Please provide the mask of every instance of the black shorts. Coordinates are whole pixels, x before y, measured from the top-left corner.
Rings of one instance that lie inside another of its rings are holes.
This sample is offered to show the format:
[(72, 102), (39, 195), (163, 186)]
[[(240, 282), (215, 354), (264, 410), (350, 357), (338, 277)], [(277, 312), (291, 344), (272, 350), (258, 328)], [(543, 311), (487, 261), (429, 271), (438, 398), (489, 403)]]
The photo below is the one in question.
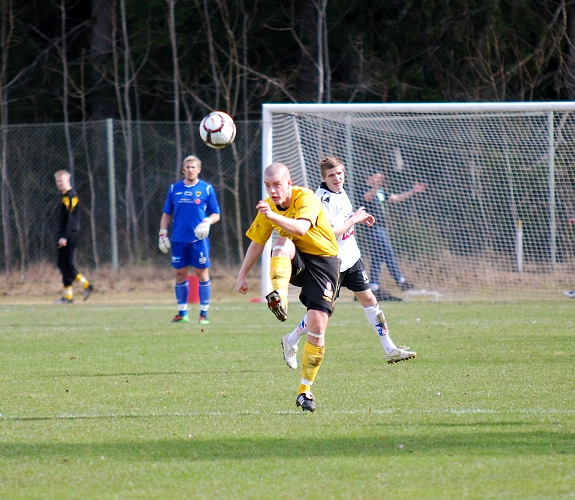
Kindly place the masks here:
[(333, 306), (339, 285), (339, 275), (340, 259), (337, 257), (320, 256), (299, 252), (296, 247), (296, 253), (292, 261), (292, 270), (290, 283), (295, 286), (301, 287), (300, 300), (307, 309), (317, 310), (326, 312), (330, 317), (333, 311)]
[[(352, 267), (340, 273), (340, 288), (344, 287), (353, 292), (361, 292), (369, 290), (370, 287), (368, 275), (361, 257)], [(339, 295), (339, 288), (338, 290), (338, 297)]]

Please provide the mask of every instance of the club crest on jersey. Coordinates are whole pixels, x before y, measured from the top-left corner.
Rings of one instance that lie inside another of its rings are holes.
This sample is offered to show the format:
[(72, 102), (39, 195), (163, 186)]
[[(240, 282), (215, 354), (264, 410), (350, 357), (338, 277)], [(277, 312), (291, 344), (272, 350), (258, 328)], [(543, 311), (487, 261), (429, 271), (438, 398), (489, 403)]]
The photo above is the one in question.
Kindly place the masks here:
[(202, 193), (201, 191), (196, 191), (195, 193), (196, 197), (200, 197)]

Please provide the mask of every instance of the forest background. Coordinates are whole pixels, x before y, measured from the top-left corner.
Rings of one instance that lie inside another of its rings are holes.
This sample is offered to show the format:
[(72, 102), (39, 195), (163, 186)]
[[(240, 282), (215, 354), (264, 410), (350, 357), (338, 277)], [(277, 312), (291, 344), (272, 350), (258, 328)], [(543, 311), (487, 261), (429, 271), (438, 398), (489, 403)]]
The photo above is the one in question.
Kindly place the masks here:
[[(304, 0), (278, 1), (260, 0), (90, 0), (0, 0), (0, 115), (2, 247), (0, 266), (6, 270), (7, 289), (11, 289), (11, 271), (19, 269), (19, 282), (32, 263), (53, 260), (54, 216), (59, 200), (51, 176), (59, 167), (72, 170), (82, 202), (84, 235), (91, 237), (79, 251), (79, 263), (97, 269), (110, 260), (108, 199), (110, 195), (106, 166), (106, 119), (115, 119), (120, 264), (159, 261), (155, 238), (165, 188), (179, 175), (182, 156), (199, 149), (209, 168), (202, 174), (215, 185), (226, 214), (214, 230), (214, 256), (227, 271), (241, 261), (245, 244), (243, 233), (252, 217), (259, 190), (261, 103), (548, 101), (575, 100), (575, 1), (515, 0), (438, 1)], [(222, 109), (234, 116), (239, 128), (237, 144), (217, 156), (197, 142), (197, 124), (208, 111)]]
[(242, 120), (259, 120), (263, 102), (414, 102), (571, 100), (575, 98), (575, 1), (519, 0), (424, 1), (410, 0), (290, 0), (281, 2), (265, 0), (145, 0), (136, 2), (124, 0), (1, 0), (1, 124), (76, 121), (109, 118), (166, 121), (200, 119), (208, 110), (221, 109)]

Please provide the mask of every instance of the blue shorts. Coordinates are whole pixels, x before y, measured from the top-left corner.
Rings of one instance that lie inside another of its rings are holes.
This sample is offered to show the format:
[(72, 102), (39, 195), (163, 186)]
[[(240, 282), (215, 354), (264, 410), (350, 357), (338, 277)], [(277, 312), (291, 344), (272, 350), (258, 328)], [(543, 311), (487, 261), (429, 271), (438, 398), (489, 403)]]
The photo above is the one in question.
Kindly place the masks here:
[(188, 243), (176, 242), (172, 242), (171, 253), (171, 264), (174, 269), (181, 269), (189, 266), (200, 269), (209, 268), (210, 264), (209, 255), (210, 247), (208, 238)]

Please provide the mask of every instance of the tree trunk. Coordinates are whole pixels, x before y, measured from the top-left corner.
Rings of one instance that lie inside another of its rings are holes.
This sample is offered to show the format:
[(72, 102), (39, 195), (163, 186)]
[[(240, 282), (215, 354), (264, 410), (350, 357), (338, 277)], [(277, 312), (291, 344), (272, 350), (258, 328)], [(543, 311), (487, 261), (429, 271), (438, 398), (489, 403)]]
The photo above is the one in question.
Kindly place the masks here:
[(2, 134), (2, 154), (1, 158), (2, 178), (0, 194), (1, 200), (2, 219), (4, 246), (5, 269), (7, 274), (11, 272), (13, 256), (11, 236), (11, 227), (9, 213), (9, 184), (7, 164), (7, 148), (8, 102), (8, 89), (6, 88), (8, 55), (9, 51), (12, 31), (12, 4), (10, 0), (2, 0), (1, 7), (1, 47), (2, 51), (1, 58), (0, 83), (0, 122)]
[(75, 167), (74, 155), (70, 132), (68, 103), (69, 95), (69, 78), (67, 56), (66, 18), (66, 13), (65, 0), (61, 0), (61, 25), (62, 37), (61, 54), (63, 74), (63, 98), (62, 100), (63, 106), (64, 128), (69, 161), (69, 166), (73, 184), (74, 183)]
[[(133, 138), (131, 104), (130, 100), (131, 78), (130, 72), (131, 64), (131, 53), (127, 27), (126, 4), (126, 0), (120, 0), (123, 43), (124, 49), (123, 53), (124, 69), (123, 99), (123, 103), (125, 114), (125, 121), (123, 124), (125, 142), (126, 166), (126, 182), (125, 193), (127, 213), (126, 214), (127, 238), (131, 238), (136, 260), (140, 260), (140, 246), (138, 242), (138, 227), (139, 223), (135, 205), (133, 183)], [(123, 105), (119, 103), (120, 108)]]
[[(89, 144), (87, 125), (87, 108), (85, 87), (84, 74), (84, 53), (82, 56), (81, 79), (80, 93), (82, 117), (82, 131), (83, 145), (90, 189), (90, 224), (92, 240), (92, 252), (96, 269), (99, 270), (99, 257), (97, 247), (96, 214), (96, 192), (94, 171), (92, 165)], [(97, 130), (92, 126), (91, 131), (92, 137)]]
[(176, 155), (176, 163), (175, 176), (177, 180), (179, 178), (182, 170), (181, 132), (180, 131), (180, 112), (179, 108), (180, 102), (179, 90), (180, 86), (180, 81), (178, 57), (175, 18), (175, 6), (176, 0), (167, 0), (169, 7), (169, 29), (172, 52), (173, 68), (173, 82), (174, 104), (175, 139)]
[(91, 0), (91, 15), (92, 19), (91, 30), (91, 38), (90, 57), (92, 65), (92, 84), (95, 88), (91, 96), (89, 105), (91, 118), (95, 120), (100, 120), (117, 116), (116, 109), (113, 100), (113, 90), (104, 83), (102, 77), (109, 63), (109, 58), (112, 51), (113, 23), (113, 18), (114, 0)]
[(566, 83), (568, 99), (574, 102), (575, 98), (575, 6), (570, 6), (567, 10), (567, 27), (568, 43), (567, 66), (567, 74)]
[(142, 207), (142, 214), (144, 234), (144, 259), (148, 259), (150, 243), (149, 238), (149, 229), (148, 202), (145, 164), (144, 159), (144, 150), (142, 133), (141, 114), (139, 98), (139, 91), (136, 74), (134, 69), (132, 66), (132, 72), (134, 76), (133, 82), (134, 84), (134, 97), (136, 109), (136, 130), (138, 146), (139, 159), (138, 163), (140, 180), (140, 188), (143, 206)]

